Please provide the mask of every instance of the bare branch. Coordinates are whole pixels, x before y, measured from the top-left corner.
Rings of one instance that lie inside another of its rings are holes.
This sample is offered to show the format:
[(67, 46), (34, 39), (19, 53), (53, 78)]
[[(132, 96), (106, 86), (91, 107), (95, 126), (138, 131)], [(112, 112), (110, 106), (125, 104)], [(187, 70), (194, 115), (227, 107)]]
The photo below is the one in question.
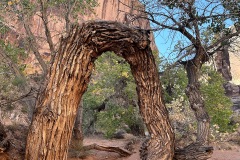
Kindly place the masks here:
[(230, 39), (231, 38), (236, 37), (234, 36), (239, 36), (240, 32), (240, 30), (236, 32), (228, 35), (224, 36), (216, 41), (216, 42), (206, 48), (207, 52), (208, 51), (214, 48), (215, 47), (216, 47), (223, 42)]
[(48, 26), (48, 21), (49, 23), (47, 13), (47, 2), (43, 1), (45, 0), (40, 0), (41, 10), (41, 14), (42, 14), (41, 18), (42, 18), (45, 30), (45, 35), (46, 33), (47, 40), (51, 53), (51, 63), (53, 60), (53, 58), (56, 52), (52, 38), (50, 30)]

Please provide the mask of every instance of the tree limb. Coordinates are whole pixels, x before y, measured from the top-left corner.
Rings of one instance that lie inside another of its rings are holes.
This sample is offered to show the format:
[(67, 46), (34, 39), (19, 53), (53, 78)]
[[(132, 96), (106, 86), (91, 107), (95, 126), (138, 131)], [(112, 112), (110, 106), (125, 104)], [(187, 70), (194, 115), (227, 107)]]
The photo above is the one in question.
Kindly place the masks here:
[(119, 154), (120, 156), (125, 157), (130, 156), (132, 153), (129, 151), (120, 147), (114, 147), (104, 146), (98, 145), (94, 143), (94, 144), (89, 145), (87, 146), (83, 146), (83, 150), (86, 151), (94, 149), (97, 150), (110, 152), (114, 152)]

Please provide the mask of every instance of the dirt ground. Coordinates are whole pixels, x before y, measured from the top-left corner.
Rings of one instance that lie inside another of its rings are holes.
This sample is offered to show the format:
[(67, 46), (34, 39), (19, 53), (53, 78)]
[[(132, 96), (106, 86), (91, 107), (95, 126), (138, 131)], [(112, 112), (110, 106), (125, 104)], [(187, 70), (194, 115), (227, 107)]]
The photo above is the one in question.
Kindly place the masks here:
[[(141, 140), (139, 139), (137, 140), (133, 138), (135, 137), (130, 136), (124, 139), (115, 139), (111, 140), (97, 137), (89, 137), (85, 138), (84, 143), (84, 145), (89, 145), (95, 143), (99, 145), (106, 146), (111, 146), (120, 147), (124, 148), (129, 141), (133, 141), (134, 140), (133, 150), (133, 154), (131, 156), (127, 157), (120, 157), (117, 153), (109, 152), (94, 150), (88, 151), (84, 157), (85, 158), (68, 158), (68, 160), (140, 160), (139, 151), (139, 149), (141, 145)], [(240, 160), (240, 146), (234, 146), (232, 150), (218, 150), (216, 146), (215, 149), (213, 153), (212, 158), (209, 160)]]

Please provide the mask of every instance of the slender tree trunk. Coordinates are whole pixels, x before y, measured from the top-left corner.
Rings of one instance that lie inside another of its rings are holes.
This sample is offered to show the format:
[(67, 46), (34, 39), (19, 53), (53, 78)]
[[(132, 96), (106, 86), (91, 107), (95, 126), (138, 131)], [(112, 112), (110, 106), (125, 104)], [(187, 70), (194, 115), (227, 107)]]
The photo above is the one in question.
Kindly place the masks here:
[(191, 109), (194, 111), (195, 116), (197, 120), (197, 142), (199, 142), (203, 145), (208, 145), (210, 119), (204, 105), (204, 101), (200, 92), (200, 84), (196, 78), (199, 77), (199, 71), (197, 71), (195, 66), (193, 65), (191, 66), (187, 66), (186, 70), (187, 70), (188, 75), (190, 76), (188, 85), (186, 89), (186, 94), (189, 100)]
[(197, 138), (196, 142), (193, 143), (186, 147), (182, 149), (177, 149), (175, 153), (174, 159), (179, 160), (205, 160), (211, 157), (212, 152), (214, 147), (208, 146), (209, 140), (208, 142), (209, 135), (210, 119), (207, 112), (205, 108), (204, 101), (201, 94), (200, 89), (200, 83), (199, 81), (202, 64), (207, 60), (207, 58), (203, 48), (199, 48), (197, 51), (197, 56), (193, 59), (183, 63), (185, 67), (187, 74), (188, 80), (188, 84), (185, 92), (189, 100), (190, 106), (191, 108), (194, 112), (197, 122)]
[(195, 116), (197, 120), (197, 142), (202, 144), (203, 145), (208, 145), (209, 131), (210, 123), (210, 119), (208, 114), (205, 108), (204, 101), (201, 94), (200, 89), (200, 83), (199, 81), (201, 69), (201, 61), (189, 61), (185, 66), (187, 72), (188, 80), (188, 85), (186, 89), (186, 94), (189, 100), (191, 109), (194, 111)]
[(60, 160), (67, 159), (67, 152), (77, 111), (82, 95), (86, 90), (93, 67), (94, 60), (104, 52), (108, 51), (112, 51), (126, 59), (130, 66), (137, 85), (137, 89), (139, 100), (139, 105), (141, 114), (148, 129), (151, 137), (144, 147), (146, 153), (141, 159), (158, 160), (172, 160), (174, 153), (174, 136), (165, 105), (163, 104), (161, 86), (156, 65), (149, 45), (148, 32), (131, 28), (116, 22), (111, 22), (102, 21), (98, 22), (88, 22), (79, 27), (77, 26), (73, 27), (67, 37), (61, 40), (60, 47), (50, 70), (48, 83), (45, 89), (39, 98), (36, 105), (36, 111), (28, 134), (25, 159), (30, 160), (37, 160), (41, 159), (48, 160)]

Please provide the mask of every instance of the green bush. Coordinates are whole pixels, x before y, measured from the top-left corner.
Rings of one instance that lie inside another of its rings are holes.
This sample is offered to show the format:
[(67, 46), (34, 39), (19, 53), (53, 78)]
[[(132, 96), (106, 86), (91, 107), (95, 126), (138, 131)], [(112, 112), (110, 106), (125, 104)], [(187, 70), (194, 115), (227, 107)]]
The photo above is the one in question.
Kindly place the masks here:
[(131, 106), (127, 107), (129, 108), (125, 108), (118, 106), (110, 105), (108, 109), (105, 111), (99, 112), (97, 115), (98, 120), (97, 123), (97, 128), (104, 133), (104, 135), (108, 138), (112, 138), (114, 134), (117, 130), (124, 129), (129, 132), (131, 132), (131, 128), (137, 127), (136, 126), (136, 125), (141, 128), (143, 128), (143, 124), (141, 118), (136, 115), (138, 115), (137, 111), (138, 113), (137, 109)]
[(12, 84), (15, 86), (19, 86), (17, 87), (23, 86), (26, 82), (27, 81), (23, 78), (19, 77), (15, 77), (12, 81)]
[(203, 74), (205, 75), (205, 79), (207, 79), (207, 82), (203, 82), (201, 87), (201, 91), (203, 96), (206, 108), (210, 116), (212, 125), (216, 124), (220, 127), (218, 131), (223, 132), (231, 131), (233, 130), (235, 126), (234, 125), (230, 125), (231, 117), (233, 113), (231, 107), (233, 104), (230, 99), (226, 96), (225, 95), (225, 91), (223, 87), (224, 80), (220, 74), (209, 67), (204, 67), (203, 70)]
[[(230, 124), (231, 115), (234, 113), (231, 109), (232, 103), (230, 99), (225, 95), (225, 91), (223, 87), (224, 80), (220, 74), (212, 68), (208, 66), (202, 66), (202, 72), (200, 80), (201, 84), (201, 93), (203, 97), (206, 109), (211, 119), (211, 125), (217, 125), (220, 127), (219, 130), (221, 132), (226, 132), (231, 131), (236, 127)], [(181, 98), (183, 103), (188, 100), (185, 94), (185, 89), (187, 85), (187, 76), (185, 70), (181, 67), (167, 71), (162, 78), (163, 85), (164, 91), (164, 98), (167, 104), (174, 103), (177, 99)], [(170, 94), (167, 88), (170, 84), (172, 92)], [(181, 104), (184, 105), (184, 103)], [(178, 107), (180, 106), (175, 106)]]

